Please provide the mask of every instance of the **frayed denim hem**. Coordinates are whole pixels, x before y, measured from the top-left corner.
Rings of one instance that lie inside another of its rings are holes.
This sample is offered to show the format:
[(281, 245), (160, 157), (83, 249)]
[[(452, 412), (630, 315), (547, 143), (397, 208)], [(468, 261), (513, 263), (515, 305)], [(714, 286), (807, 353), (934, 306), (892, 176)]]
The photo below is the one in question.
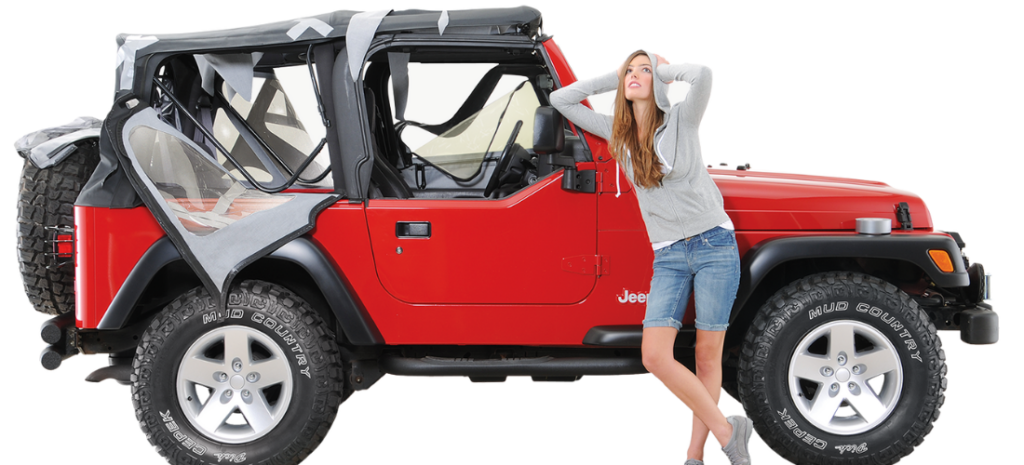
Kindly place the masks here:
[(659, 318), (655, 319), (647, 319), (643, 320), (643, 328), (658, 327), (672, 327), (678, 330), (682, 328), (682, 323), (679, 321), (672, 318)]

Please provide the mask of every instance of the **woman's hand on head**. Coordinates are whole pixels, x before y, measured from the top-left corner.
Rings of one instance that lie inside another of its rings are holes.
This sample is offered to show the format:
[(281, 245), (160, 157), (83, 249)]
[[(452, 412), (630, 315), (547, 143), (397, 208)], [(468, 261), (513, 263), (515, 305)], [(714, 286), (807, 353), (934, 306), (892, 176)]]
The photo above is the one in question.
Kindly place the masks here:
[[(663, 64), (667, 65), (671, 63), (666, 59), (660, 55), (656, 54), (654, 54), (656, 58), (657, 62), (659, 66)], [(671, 81), (665, 81), (666, 84), (670, 84), (674, 82), (674, 80), (669, 80)]]

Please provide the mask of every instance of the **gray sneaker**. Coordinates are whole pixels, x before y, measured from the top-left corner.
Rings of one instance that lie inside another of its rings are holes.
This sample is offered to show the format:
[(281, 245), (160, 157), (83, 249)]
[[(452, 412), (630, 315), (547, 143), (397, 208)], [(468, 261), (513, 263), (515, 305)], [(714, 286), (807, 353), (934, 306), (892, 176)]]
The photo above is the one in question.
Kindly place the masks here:
[(733, 432), (727, 445), (721, 449), (728, 455), (732, 465), (749, 465), (752, 463), (748, 449), (748, 445), (752, 432), (753, 426), (751, 420), (745, 417), (739, 416), (731, 416), (726, 418), (733, 427)]
[(684, 465), (705, 465), (703, 464), (705, 463), (700, 460), (694, 459), (687, 459)]

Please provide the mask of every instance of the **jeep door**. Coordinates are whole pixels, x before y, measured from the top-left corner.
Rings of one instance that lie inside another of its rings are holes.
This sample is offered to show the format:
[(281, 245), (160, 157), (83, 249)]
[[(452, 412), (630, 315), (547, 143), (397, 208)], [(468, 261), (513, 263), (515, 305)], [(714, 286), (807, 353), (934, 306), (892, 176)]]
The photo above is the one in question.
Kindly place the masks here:
[[(561, 171), (539, 169), (533, 146), (534, 114), (538, 106), (547, 105), (547, 91), (537, 85), (545, 81), (546, 70), (536, 57), (510, 55), (506, 49), (412, 49), (412, 53), (377, 53), (367, 73), (367, 86), (375, 96), (382, 127), (373, 128), (379, 139), (376, 156), (406, 185), (371, 192), (365, 210), (378, 278), (389, 294), (400, 301), (418, 304), (569, 304), (585, 300), (595, 285), (597, 205), (596, 195), (561, 189)], [(519, 120), (522, 125), (511, 149), (511, 167), (487, 196), (487, 186)], [(375, 173), (375, 185), (388, 182)], [(386, 193), (407, 189), (407, 195)], [(385, 69), (375, 74), (374, 67)]]

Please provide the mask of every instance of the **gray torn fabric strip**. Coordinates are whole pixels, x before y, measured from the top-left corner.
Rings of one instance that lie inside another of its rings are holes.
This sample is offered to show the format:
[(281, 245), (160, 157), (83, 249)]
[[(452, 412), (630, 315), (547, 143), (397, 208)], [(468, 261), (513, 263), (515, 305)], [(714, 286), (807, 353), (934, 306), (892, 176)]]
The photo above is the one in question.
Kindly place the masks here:
[[(131, 143), (126, 143), (123, 147), (133, 170), (155, 200), (150, 208), (159, 209), (174, 228), (174, 234), (168, 233), (182, 241), (203, 272), (209, 277), (219, 294), (223, 294), (224, 289), (239, 266), (260, 252), (269, 252), (268, 247), (281, 239), (297, 232), (311, 223), (311, 213), (320, 205), (334, 196), (334, 194), (297, 193), (293, 194), (273, 194), (290, 197), (288, 201), (276, 207), (256, 212), (221, 227), (214, 233), (206, 235), (194, 235), (179, 221), (171, 206), (172, 202), (164, 201), (161, 191), (149, 177), (137, 157)], [(147, 108), (132, 116), (126, 123), (122, 132), (122, 140), (129, 141), (132, 130), (141, 127), (147, 127), (173, 136), (199, 153), (202, 149), (171, 126), (161, 121), (157, 112), (152, 108)], [(237, 196), (240, 192), (234, 187), (226, 192), (225, 196)], [(213, 210), (224, 209), (219, 204)], [(217, 215), (212, 209), (208, 215)], [(224, 177), (231, 176), (224, 170)]]
[(210, 95), (215, 95), (214, 83), (215, 73), (220, 75), (228, 85), (230, 92), (225, 96), (230, 103), (233, 93), (238, 93), (247, 101), (251, 102), (254, 72), (254, 67), (264, 55), (260, 51), (250, 54), (216, 54), (194, 55), (201, 76), (203, 89)]
[(295, 21), (299, 22), (287, 31), (287, 35), (294, 41), (299, 39), (308, 29), (312, 29), (325, 38), (334, 28), (318, 18), (304, 18)]
[(366, 53), (380, 23), (385, 16), (389, 14), (392, 10), (382, 10), (378, 11), (357, 13), (351, 18), (346, 32), (346, 36), (350, 74), (353, 81), (357, 80), (359, 72), (362, 68)]
[(99, 137), (102, 123), (99, 119), (88, 117), (80, 117), (65, 125), (33, 132), (20, 138), (15, 144), (16, 150), (23, 156), (27, 158), (39, 169), (45, 169), (60, 162), (74, 151), (76, 142), (84, 139)]
[(409, 87), (409, 79), (408, 68), (410, 57), (410, 53), (403, 53), (389, 52), (388, 57), (394, 95), (395, 112), (394, 116), (397, 121), (405, 121), (404, 113), (407, 106)]
[(439, 35), (443, 35), (446, 28), (449, 23), (449, 16), (447, 10), (442, 10), (438, 22), (438, 27)]

